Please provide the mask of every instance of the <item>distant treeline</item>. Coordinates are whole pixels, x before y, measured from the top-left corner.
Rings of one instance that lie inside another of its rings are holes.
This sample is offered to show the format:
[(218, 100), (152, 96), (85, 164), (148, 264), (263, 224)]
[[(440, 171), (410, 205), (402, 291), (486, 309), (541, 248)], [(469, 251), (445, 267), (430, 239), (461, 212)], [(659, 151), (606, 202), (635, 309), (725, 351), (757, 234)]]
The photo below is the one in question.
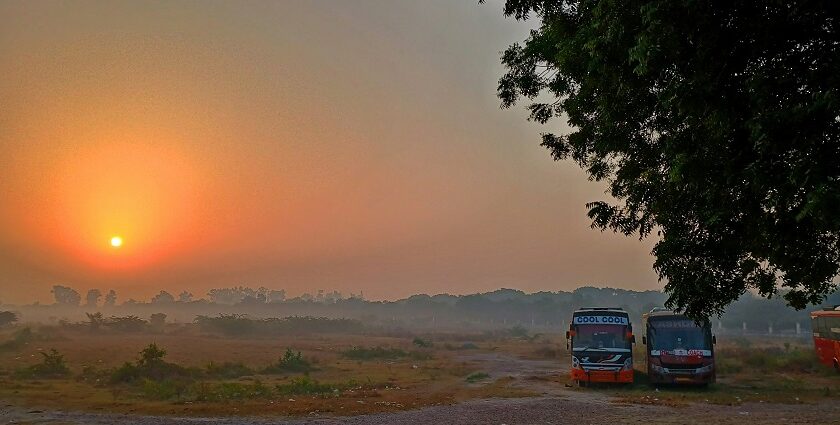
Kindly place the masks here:
[[(517, 325), (540, 330), (559, 329), (567, 324), (573, 310), (589, 306), (619, 307), (628, 311), (635, 322), (639, 322), (641, 314), (664, 304), (667, 296), (659, 291), (636, 291), (612, 288), (583, 287), (572, 291), (526, 293), (518, 290), (508, 289), (469, 295), (416, 295), (398, 301), (368, 301), (358, 295), (344, 296), (337, 292), (286, 298), (284, 290), (254, 289), (245, 287), (214, 289), (208, 293), (208, 299), (194, 299), (191, 293), (182, 293), (176, 297), (163, 290), (149, 302), (127, 301), (117, 304), (115, 291), (110, 291), (102, 303), (99, 290), (89, 291), (83, 304), (77, 291), (65, 286), (57, 286), (52, 290), (57, 303), (49, 305), (7, 306), (0, 309), (14, 311), (21, 321), (51, 322), (81, 320), (88, 314), (103, 312), (113, 315), (149, 318), (156, 314), (163, 314), (170, 321), (190, 323), (194, 321), (202, 327), (216, 327), (218, 332), (238, 318), (266, 319), (253, 325), (259, 327), (295, 327), (291, 322), (278, 322), (274, 317), (310, 316), (353, 320), (345, 325), (360, 322), (369, 325), (411, 328), (462, 329), (491, 329), (508, 328)], [(711, 318), (715, 327), (722, 326), (725, 331), (741, 331), (745, 324), (749, 332), (766, 332), (771, 326), (774, 332), (793, 331), (798, 323), (804, 333), (810, 329), (808, 310), (796, 311), (786, 306), (781, 298), (766, 300), (745, 293), (721, 318)], [(834, 293), (825, 304), (840, 304), (840, 293)], [(106, 320), (103, 324), (113, 326), (116, 322)]]

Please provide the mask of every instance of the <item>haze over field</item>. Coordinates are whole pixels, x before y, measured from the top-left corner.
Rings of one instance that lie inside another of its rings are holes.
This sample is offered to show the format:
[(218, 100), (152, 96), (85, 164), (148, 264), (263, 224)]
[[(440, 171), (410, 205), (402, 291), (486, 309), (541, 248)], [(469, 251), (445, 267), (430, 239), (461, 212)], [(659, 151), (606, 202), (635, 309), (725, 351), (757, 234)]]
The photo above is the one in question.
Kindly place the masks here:
[[(501, 111), (495, 94), (500, 48), (525, 37), (529, 26), (501, 17), (499, 2), (478, 7), (474, 0), (393, 1), (265, 3), (215, 2), (131, 2), (0, 2), (0, 206), (0, 300), (12, 303), (51, 301), (50, 286), (65, 283), (78, 288), (116, 288), (124, 298), (147, 299), (161, 288), (192, 291), (201, 296), (208, 288), (241, 285), (285, 288), (290, 295), (322, 289), (364, 293), (367, 298), (396, 298), (418, 293), (466, 293), (513, 287), (528, 291), (573, 289), (585, 283), (643, 290), (661, 288), (651, 270), (650, 243), (591, 230), (584, 203), (605, 198), (602, 185), (589, 182), (572, 162), (554, 163), (538, 144), (540, 127), (525, 123), (524, 114)], [(120, 248), (111, 246), (112, 237), (122, 237)]]

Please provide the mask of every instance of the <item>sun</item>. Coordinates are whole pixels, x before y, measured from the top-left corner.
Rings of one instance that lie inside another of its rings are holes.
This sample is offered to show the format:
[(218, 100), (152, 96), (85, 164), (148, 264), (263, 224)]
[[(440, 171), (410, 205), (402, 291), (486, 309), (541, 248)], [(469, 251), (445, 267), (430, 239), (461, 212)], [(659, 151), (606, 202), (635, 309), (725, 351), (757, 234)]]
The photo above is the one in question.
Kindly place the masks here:
[(110, 241), (111, 246), (115, 248), (119, 248), (123, 245), (123, 241), (122, 237), (118, 236), (113, 236)]

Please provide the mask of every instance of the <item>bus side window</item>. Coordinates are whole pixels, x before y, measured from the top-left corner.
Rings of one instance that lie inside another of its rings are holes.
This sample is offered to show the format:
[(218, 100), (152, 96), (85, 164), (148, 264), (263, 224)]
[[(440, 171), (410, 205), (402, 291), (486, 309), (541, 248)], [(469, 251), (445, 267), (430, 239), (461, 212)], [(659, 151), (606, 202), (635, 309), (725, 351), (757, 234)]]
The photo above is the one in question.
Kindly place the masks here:
[(830, 339), (835, 340), (840, 340), (840, 317), (825, 317), (824, 319), (826, 326), (826, 333), (824, 336)]
[(827, 332), (826, 334), (825, 318), (821, 317), (816, 317), (813, 324), (814, 328), (813, 331), (819, 335), (821, 337), (828, 337)]

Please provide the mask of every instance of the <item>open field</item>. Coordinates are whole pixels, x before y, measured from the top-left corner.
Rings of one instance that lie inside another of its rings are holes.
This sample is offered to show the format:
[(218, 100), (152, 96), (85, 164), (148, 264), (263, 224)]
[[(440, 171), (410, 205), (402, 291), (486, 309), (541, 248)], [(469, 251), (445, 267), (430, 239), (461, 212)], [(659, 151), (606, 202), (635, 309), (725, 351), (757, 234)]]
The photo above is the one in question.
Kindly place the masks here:
[[(723, 338), (718, 346), (719, 382), (708, 388), (652, 388), (644, 383), (644, 365), (641, 346), (636, 349), (637, 384), (626, 387), (575, 388), (568, 382), (568, 353), (560, 335), (526, 336), (503, 332), (469, 335), (445, 334), (415, 335), (340, 335), (327, 333), (265, 337), (225, 338), (180, 324), (155, 333), (92, 332), (85, 329), (37, 328), (23, 341), (19, 330), (0, 333), (0, 417), (15, 422), (108, 423), (125, 414), (141, 423), (178, 423), (178, 417), (225, 418), (240, 424), (244, 417), (255, 423), (286, 418), (353, 418), (354, 423), (413, 423), (426, 417), (431, 423), (468, 408), (474, 415), (464, 423), (484, 423), (477, 419), (502, 417), (512, 408), (522, 413), (505, 423), (531, 423), (544, 420), (556, 409), (620, 420), (656, 412), (663, 423), (679, 423), (683, 415), (696, 415), (695, 422), (727, 422), (727, 418), (748, 414), (759, 417), (829, 423), (840, 416), (840, 376), (817, 364), (807, 340), (752, 340)], [(139, 352), (153, 343), (166, 351), (161, 364), (171, 365), (171, 375), (143, 376)], [(63, 355), (69, 374), (49, 377), (32, 375), (50, 348)], [(137, 379), (123, 379), (126, 370), (139, 374)], [(290, 348), (291, 360), (280, 360)]]

